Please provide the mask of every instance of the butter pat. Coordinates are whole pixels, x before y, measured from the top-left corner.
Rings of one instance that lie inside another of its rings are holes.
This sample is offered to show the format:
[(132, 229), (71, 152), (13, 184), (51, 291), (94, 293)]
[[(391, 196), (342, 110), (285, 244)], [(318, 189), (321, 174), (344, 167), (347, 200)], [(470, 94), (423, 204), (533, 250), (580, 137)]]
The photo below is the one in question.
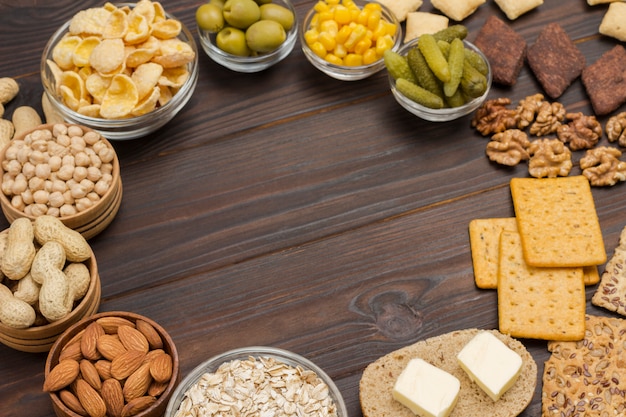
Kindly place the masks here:
[(457, 378), (443, 370), (432, 365), (421, 359), (411, 359), (396, 381), (392, 392), (393, 398), (408, 408), (414, 413), (422, 417), (447, 417), (456, 403), (460, 387), (460, 382)]
[(507, 346), (492, 333), (484, 331), (477, 334), (457, 355), (457, 359), (460, 366), (477, 385), (496, 402), (516, 381), (521, 371), (522, 363), (522, 357)]

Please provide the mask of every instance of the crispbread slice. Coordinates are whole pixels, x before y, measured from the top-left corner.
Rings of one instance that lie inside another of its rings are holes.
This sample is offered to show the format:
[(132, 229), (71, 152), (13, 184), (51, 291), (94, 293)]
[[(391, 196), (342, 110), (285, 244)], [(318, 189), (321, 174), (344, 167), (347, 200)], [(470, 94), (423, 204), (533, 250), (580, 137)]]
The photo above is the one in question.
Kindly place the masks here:
[(567, 177), (549, 178), (513, 178), (510, 183), (512, 197), (525, 260), (528, 265), (547, 267), (569, 267), (598, 265), (607, 261), (602, 234), (589, 183), (586, 177), (580, 175)]
[(521, 342), (496, 330), (488, 330), (521, 356), (523, 361), (520, 375), (514, 385), (497, 401), (493, 401), (468, 375), (459, 365), (456, 357), (463, 347), (483, 329), (463, 329), (426, 339), (384, 355), (368, 365), (362, 375), (359, 386), (359, 395), (363, 417), (416, 417), (411, 410), (392, 398), (392, 390), (397, 378), (411, 358), (420, 358), (458, 378), (461, 384), (458, 400), (450, 415), (452, 417), (486, 416), (493, 417), (510, 417), (519, 415), (528, 405), (532, 399), (537, 381), (537, 366), (533, 358)]
[(609, 310), (620, 314), (626, 317), (626, 300), (622, 298), (626, 291), (626, 227), (624, 227), (621, 233), (619, 243), (614, 252), (611, 258), (607, 263), (599, 285), (591, 300), (594, 305), (605, 308)]
[[(470, 245), (474, 272), (475, 283), (478, 288), (487, 289), (496, 289), (498, 280), (499, 247), (500, 241), (500, 235), (503, 230), (517, 231), (517, 223), (514, 217), (508, 218), (496, 218), (474, 219), (470, 221), (469, 228)], [(600, 277), (596, 265), (583, 267), (583, 275), (585, 285), (594, 285), (600, 281)]]
[(510, 218), (498, 218), (476, 219), (470, 220), (469, 229), (470, 245), (473, 265), (475, 282), (478, 287), (484, 289), (493, 289), (497, 288), (500, 235), (503, 230), (517, 231), (516, 219), (512, 217)]
[(582, 268), (554, 267), (546, 268), (527, 266), (522, 255), (519, 233), (504, 231), (501, 234), (498, 280), (498, 304), (499, 330), (514, 337), (550, 340), (580, 340), (584, 336), (585, 326), (585, 310), (586, 302)]
[(542, 416), (578, 415), (583, 416), (624, 416), (624, 384), (626, 380), (626, 369), (624, 365), (624, 345), (626, 341), (626, 321), (622, 319), (587, 315), (586, 320), (586, 329), (585, 338), (578, 342), (564, 342), (552, 341), (548, 343), (548, 350), (553, 353), (544, 366), (542, 390)]

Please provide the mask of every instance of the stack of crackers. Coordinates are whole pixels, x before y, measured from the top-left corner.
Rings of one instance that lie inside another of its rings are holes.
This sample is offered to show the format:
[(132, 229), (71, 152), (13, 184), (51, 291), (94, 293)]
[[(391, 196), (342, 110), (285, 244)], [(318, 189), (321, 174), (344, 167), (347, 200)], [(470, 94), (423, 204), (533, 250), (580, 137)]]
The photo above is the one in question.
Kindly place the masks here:
[(513, 178), (510, 184), (515, 216), (511, 218), (474, 219), (469, 224), (470, 243), (476, 284), (479, 288), (498, 289), (498, 305), (499, 330), (514, 337), (550, 340), (582, 340), (585, 332), (585, 285), (597, 284), (600, 280), (597, 266), (607, 261), (602, 234), (589, 182), (584, 176), (552, 178)]

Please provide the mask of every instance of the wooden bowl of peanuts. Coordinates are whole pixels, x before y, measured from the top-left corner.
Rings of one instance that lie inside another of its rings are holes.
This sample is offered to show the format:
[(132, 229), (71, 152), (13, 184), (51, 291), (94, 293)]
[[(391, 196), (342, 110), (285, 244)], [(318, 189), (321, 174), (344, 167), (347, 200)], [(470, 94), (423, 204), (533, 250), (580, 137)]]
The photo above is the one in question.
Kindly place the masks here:
[(55, 414), (59, 417), (113, 416), (159, 417), (163, 415), (170, 398), (180, 379), (179, 359), (176, 347), (172, 339), (162, 327), (151, 319), (135, 313), (114, 311), (96, 314), (73, 325), (60, 337), (49, 352), (45, 366), (44, 391), (49, 392)]
[(77, 232), (68, 228), (56, 218), (51, 216), (41, 216), (35, 222), (25, 218), (16, 219), (9, 228), (0, 233), (1, 270), (0, 287), (0, 343), (22, 352), (48, 352), (61, 333), (77, 322), (96, 313), (99, 307), (101, 298), (101, 284), (96, 259), (87, 241)]
[(122, 186), (119, 163), (116, 152), (110, 142), (97, 132), (87, 127), (64, 123), (41, 125), (14, 138), (0, 153), (0, 167), (2, 175), (0, 206), (7, 220), (11, 223), (18, 218), (25, 217), (32, 220), (44, 214), (58, 217), (66, 226), (79, 232), (88, 240), (101, 232), (112, 222), (120, 207), (122, 196)]

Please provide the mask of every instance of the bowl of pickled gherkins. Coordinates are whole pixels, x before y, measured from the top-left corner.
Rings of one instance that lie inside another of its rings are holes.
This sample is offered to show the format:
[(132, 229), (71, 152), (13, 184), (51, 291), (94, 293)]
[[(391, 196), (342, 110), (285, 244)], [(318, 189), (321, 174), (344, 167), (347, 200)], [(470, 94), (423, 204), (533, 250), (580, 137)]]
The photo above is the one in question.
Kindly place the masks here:
[(491, 87), (492, 75), (488, 60), (480, 49), (465, 39), (467, 35), (467, 29), (461, 25), (454, 25), (434, 34), (425, 34), (404, 44), (398, 51), (389, 51), (385, 53), (385, 62), (391, 90), (397, 102), (408, 111), (425, 120), (437, 122), (454, 120), (469, 114), (478, 108), (485, 100)]
[(237, 72), (250, 73), (262, 71), (280, 62), (290, 54), (296, 44), (298, 29), (297, 18), (294, 6), (289, 0), (208, 0), (196, 9), (196, 20), (201, 47), (212, 60), (229, 69)]
[(318, 0), (305, 16), (300, 32), (301, 46), (305, 56), (313, 66), (332, 78), (344, 81), (351, 81), (364, 79), (384, 69), (385, 65), (383, 57), (385, 50), (398, 50), (402, 41), (402, 28), (395, 16), (387, 7), (375, 1), (359, 0)]

